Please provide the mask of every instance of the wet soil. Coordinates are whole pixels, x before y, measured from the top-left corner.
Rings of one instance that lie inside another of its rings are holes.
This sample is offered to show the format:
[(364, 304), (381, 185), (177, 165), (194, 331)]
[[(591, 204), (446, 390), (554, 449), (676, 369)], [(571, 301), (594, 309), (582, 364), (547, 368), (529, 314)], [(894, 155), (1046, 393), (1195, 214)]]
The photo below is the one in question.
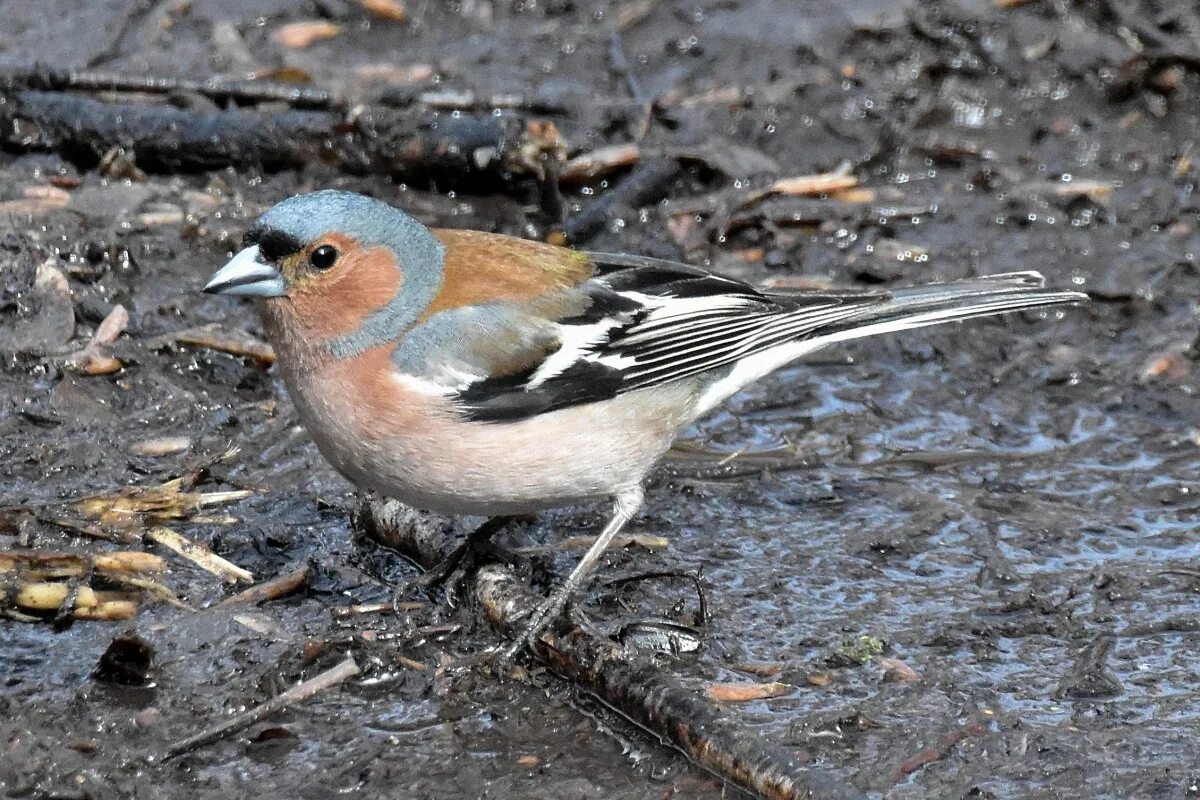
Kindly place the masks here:
[[(383, 23), (346, 2), (110, 3), (3, 3), (0, 61), (196, 77), (295, 66), (335, 89), (359, 88), (364, 65), (431, 66), (441, 89), (629, 99), (632, 91), (660, 99), (644, 147), (698, 153), (661, 203), (620, 213), (588, 246), (685, 258), (746, 279), (888, 285), (1030, 268), (1095, 296), (1089, 306), (876, 339), (832, 351), (761, 381), (687, 435), (691, 445), (656, 474), (634, 531), (668, 538), (665, 550), (634, 546), (611, 553), (583, 608), (605, 630), (652, 617), (697, 623), (695, 591), (687, 581), (664, 579), (612, 587), (618, 577), (669, 570), (698, 573), (709, 610), (700, 651), (662, 662), (701, 691), (712, 681), (778, 680), (792, 687), (781, 697), (727, 706), (730, 719), (867, 795), (895, 797), (1198, 797), (1200, 569), (1196, 339), (1200, 207), (1193, 196), (1200, 76), (1156, 63), (1144, 82), (1113, 90), (1139, 41), (1163, 50), (1154, 33), (1200, 52), (1196, 14), (1168, 3), (1124, 3), (1120, 24), (1105, 4), (736, 0), (650, 3), (412, 3), (408, 24)], [(312, 562), (316, 574), (304, 593), (249, 609), (206, 608), (234, 590), (177, 558), (165, 581), (199, 612), (148, 604), (132, 624), (78, 623), (66, 629), (0, 620), (0, 791), (10, 797), (273, 797), (716, 798), (733, 791), (645, 736), (623, 728), (546, 675), (527, 685), (438, 669), (494, 641), (468, 611), (436, 601), (397, 614), (334, 616), (336, 607), (384, 601), (416, 568), (354, 531), (355, 493), (321, 459), (297, 422), (275, 373), (249, 360), (202, 348), (150, 345), (154, 337), (204, 323), (260, 334), (250, 307), (197, 293), (255, 215), (278, 198), (313, 187), (343, 186), (383, 196), (429, 223), (541, 236), (551, 226), (530, 187), (404, 186), (322, 170), (110, 178), (56, 155), (6, 155), (0, 161), (3, 199), (55, 176), (71, 195), (64, 209), (12, 214), (0, 224), (0, 506), (27, 509), (170, 478), (234, 445), (240, 453), (210, 469), (206, 488), (251, 488), (254, 495), (226, 509), (234, 524), (178, 523), (177, 528), (263, 579)], [(810, 174), (845, 165), (878, 195), (866, 205), (779, 203), (727, 233), (680, 224), (673, 207), (746, 178)], [(164, 747), (335, 663), (348, 649), (366, 668), (362, 677), (244, 733), (164, 763)], [(553, 511), (502, 539), (535, 555), (524, 568), (542, 586), (577, 558), (554, 543), (596, 531), (603, 508)], [(128, 331), (111, 350), (126, 366), (113, 376), (72, 375), (56, 353), (78, 349), (116, 302), (130, 310)], [(573, 152), (634, 138), (639, 122), (596, 101), (558, 121)], [(131, 688), (96, 679), (93, 670), (109, 642), (131, 628), (154, 650), (150, 685)], [(5, 514), (0, 547), (100, 548), (24, 512)], [(344, 25), (340, 35), (302, 50), (285, 50), (270, 37), (282, 24), (324, 15)], [(72, 299), (64, 310), (30, 288), (47, 257), (67, 277)], [(569, 210), (585, 207), (623, 177), (619, 174), (566, 193)], [(621, 12), (638, 12), (619, 37), (635, 81), (614, 67), (613, 31)], [(186, 436), (183, 453), (139, 456), (139, 441)]]

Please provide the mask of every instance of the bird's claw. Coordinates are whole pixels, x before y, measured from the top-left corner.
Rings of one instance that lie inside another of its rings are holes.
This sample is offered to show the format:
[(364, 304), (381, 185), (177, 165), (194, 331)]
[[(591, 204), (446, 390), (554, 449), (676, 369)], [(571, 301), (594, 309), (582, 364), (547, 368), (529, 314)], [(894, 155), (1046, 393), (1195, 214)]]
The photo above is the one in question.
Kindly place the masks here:
[(492, 660), (493, 673), (501, 677), (511, 669), (517, 659), (522, 653), (530, 651), (539, 638), (557, 619), (570, 599), (556, 592), (535, 608), (514, 637)]

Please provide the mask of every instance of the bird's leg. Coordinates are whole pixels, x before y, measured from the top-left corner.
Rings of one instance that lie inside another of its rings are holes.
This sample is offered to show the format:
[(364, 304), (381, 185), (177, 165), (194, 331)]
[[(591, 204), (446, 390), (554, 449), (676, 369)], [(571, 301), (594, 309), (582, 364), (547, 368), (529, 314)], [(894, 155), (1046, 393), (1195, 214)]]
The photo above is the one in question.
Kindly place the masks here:
[(425, 571), (419, 578), (404, 585), (397, 593), (397, 600), (402, 595), (406, 595), (413, 590), (429, 591), (442, 585), (459, 569), (472, 563), (494, 536), (514, 521), (516, 516), (497, 516), (489, 519), (473, 531), (445, 558)]
[(535, 609), (520, 632), (500, 656), (500, 663), (511, 662), (519, 652), (532, 642), (552, 624), (572, 597), (583, 587), (596, 564), (612, 540), (637, 512), (642, 505), (644, 493), (640, 486), (616, 495), (612, 516), (603, 530), (564, 582), (541, 604)]

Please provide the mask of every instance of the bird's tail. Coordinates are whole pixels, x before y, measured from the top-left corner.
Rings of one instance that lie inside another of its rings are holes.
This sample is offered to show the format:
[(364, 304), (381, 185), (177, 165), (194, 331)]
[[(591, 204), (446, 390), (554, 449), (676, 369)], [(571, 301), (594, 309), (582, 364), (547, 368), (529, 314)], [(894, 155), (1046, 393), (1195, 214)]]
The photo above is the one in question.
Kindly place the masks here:
[(892, 290), (890, 300), (866, 307), (861, 312), (815, 331), (811, 341), (822, 345), (885, 333), (1027, 309), (1084, 301), (1088, 296), (1082, 292), (1044, 289), (1044, 277), (1034, 270), (999, 274), (944, 283)]

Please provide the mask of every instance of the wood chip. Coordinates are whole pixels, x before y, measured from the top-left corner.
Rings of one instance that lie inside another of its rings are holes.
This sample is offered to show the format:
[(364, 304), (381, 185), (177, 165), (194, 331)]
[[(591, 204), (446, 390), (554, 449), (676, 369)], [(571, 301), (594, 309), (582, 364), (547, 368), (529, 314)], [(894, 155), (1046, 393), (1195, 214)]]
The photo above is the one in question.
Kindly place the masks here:
[(853, 204), (865, 204), (877, 201), (877, 193), (874, 189), (867, 187), (854, 187), (852, 188), (835, 190), (829, 193), (829, 198), (838, 202)]
[(177, 532), (163, 526), (157, 526), (147, 531), (147, 536), (153, 541), (173, 551), (191, 561), (199, 567), (229, 582), (243, 581), (249, 583), (255, 581), (252, 573), (213, 553), (205, 547), (186, 538)]
[(427, 669), (427, 667), (424, 663), (397, 653), (393, 659), (399, 664), (407, 667), (416, 671), (423, 671)]
[(398, 0), (358, 0), (360, 6), (370, 14), (379, 18), (399, 23), (405, 23), (408, 19), (408, 12), (406, 6)]
[(272, 34), (271, 39), (282, 46), (294, 49), (301, 49), (306, 48), (318, 42), (330, 39), (338, 35), (342, 31), (342, 26), (323, 20), (312, 20), (292, 23), (285, 25), (278, 29)]
[(191, 438), (180, 436), (159, 437), (136, 442), (129, 447), (130, 452), (136, 455), (151, 457), (159, 457), (181, 453), (186, 451), (192, 446)]
[(818, 174), (778, 179), (769, 188), (766, 194), (782, 194), (788, 196), (800, 196), (811, 197), (838, 191), (851, 189), (859, 185), (858, 179), (852, 175), (833, 173)]
[(1031, 195), (1038, 195), (1070, 200), (1075, 198), (1086, 197), (1096, 203), (1102, 205), (1106, 204), (1111, 200), (1117, 185), (1113, 182), (1098, 180), (1087, 180), (1076, 179), (1068, 181), (1036, 181), (1023, 184), (1018, 187), (1021, 192)]
[(12, 215), (20, 216), (24, 215), (37, 216), (66, 207), (70, 202), (70, 194), (66, 190), (50, 185), (33, 185), (22, 188), (23, 199), (11, 200), (0, 202), (0, 214), (5, 216)]
[(578, 183), (593, 179), (619, 170), (635, 166), (641, 160), (641, 152), (639, 146), (633, 143), (626, 143), (606, 146), (570, 159), (562, 166), (559, 177), (564, 183)]
[(398, 86), (405, 86), (427, 82), (435, 76), (436, 70), (431, 64), (418, 64), (407, 66), (402, 66), (384, 63), (358, 65), (353, 70), (354, 77), (363, 84), (380, 83)]
[(185, 220), (185, 215), (182, 209), (176, 208), (140, 213), (137, 218), (139, 224), (146, 227), (155, 227), (180, 224)]
[(73, 373), (84, 376), (93, 377), (111, 375), (123, 369), (124, 364), (120, 359), (91, 350), (85, 350), (72, 356), (65, 362), (64, 366)]
[(743, 702), (778, 697), (789, 693), (795, 688), (785, 683), (775, 682), (767, 683), (714, 683), (707, 686), (705, 692), (710, 699), (717, 702)]
[(118, 359), (104, 352), (105, 347), (117, 341), (128, 325), (129, 315), (126, 309), (118, 303), (110, 311), (97, 328), (88, 344), (80, 351), (68, 357), (65, 363), (66, 368), (78, 374), (89, 376), (98, 376), (112, 374), (123, 368), (123, 363)]
[(109, 345), (115, 343), (127, 327), (130, 319), (128, 312), (122, 304), (115, 304), (97, 328), (89, 342), (89, 346)]

